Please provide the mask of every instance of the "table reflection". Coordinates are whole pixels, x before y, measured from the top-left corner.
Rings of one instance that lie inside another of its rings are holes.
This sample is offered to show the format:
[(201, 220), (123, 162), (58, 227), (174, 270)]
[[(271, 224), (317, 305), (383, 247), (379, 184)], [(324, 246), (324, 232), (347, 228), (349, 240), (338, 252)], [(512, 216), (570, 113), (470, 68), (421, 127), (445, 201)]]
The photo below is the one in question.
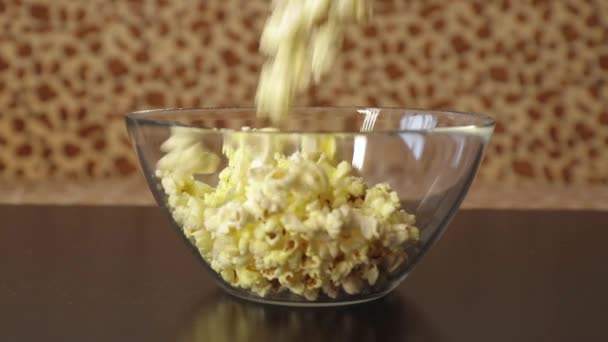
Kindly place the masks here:
[(307, 308), (297, 308), (262, 305), (243, 301), (222, 293), (217, 293), (202, 302), (186, 319), (184, 330), (180, 333), (180, 342), (226, 341), (236, 342), (243, 341), (327, 341), (435, 341), (431, 327), (417, 308), (396, 294), (391, 295), (371, 303), (345, 307)]

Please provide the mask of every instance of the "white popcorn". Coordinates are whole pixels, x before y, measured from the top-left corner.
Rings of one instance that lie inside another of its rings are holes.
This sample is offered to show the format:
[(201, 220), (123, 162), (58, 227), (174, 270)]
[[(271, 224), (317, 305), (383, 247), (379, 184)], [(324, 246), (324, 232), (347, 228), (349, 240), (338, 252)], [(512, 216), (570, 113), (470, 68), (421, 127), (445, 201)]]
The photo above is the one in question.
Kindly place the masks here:
[[(174, 126), (171, 136), (160, 148), (166, 154), (159, 160), (156, 174), (167, 196), (167, 204), (176, 222), (196, 247), (205, 261), (231, 286), (249, 290), (262, 297), (287, 291), (313, 302), (322, 294), (335, 299), (341, 294), (355, 295), (378, 285), (382, 275), (392, 272), (408, 260), (406, 245), (417, 243), (420, 237), (414, 216), (400, 209), (399, 196), (385, 183), (368, 188), (348, 162), (336, 160), (336, 136), (313, 135), (284, 136), (260, 132), (247, 128), (243, 132), (223, 133), (225, 139), (222, 152), (228, 160), (228, 166), (219, 172), (219, 181), (215, 188), (196, 179), (196, 175), (217, 173), (221, 157), (208, 151), (198, 130)], [(265, 25), (259, 48), (269, 57), (262, 69), (256, 99), (258, 114), (279, 123), (288, 112), (297, 93), (323, 77), (332, 68), (341, 47), (345, 26), (349, 23), (365, 21), (371, 13), (370, 0), (274, 0), (272, 14)], [(296, 152), (285, 155), (288, 146), (300, 148)]]
[(260, 50), (270, 58), (263, 66), (256, 96), (258, 115), (270, 117), (274, 123), (280, 122), (287, 114), (297, 92), (305, 89), (313, 81), (317, 84), (331, 68), (341, 48), (346, 24), (362, 22), (371, 16), (370, 0), (278, 0), (273, 2), (273, 12), (266, 23), (260, 42)]
[[(251, 290), (261, 296), (286, 290), (314, 301), (321, 293), (335, 299), (340, 293), (355, 294), (375, 285), (381, 272), (389, 272), (399, 267), (407, 258), (404, 245), (416, 242), (419, 236), (414, 217), (398, 209), (398, 197), (387, 185), (382, 184), (367, 188), (361, 179), (352, 175), (353, 169), (348, 163), (335, 161), (325, 153), (333, 153), (335, 144), (323, 138), (310, 139), (302, 146), (307, 152), (296, 152), (289, 156), (281, 154), (282, 145), (270, 140), (248, 137), (229, 136), (224, 151), (229, 160), (228, 167), (220, 172), (220, 182), (215, 188), (194, 179), (190, 165), (175, 164), (157, 172), (168, 198), (168, 203), (174, 218), (210, 265), (227, 282), (233, 286)], [(189, 144), (175, 143), (189, 140), (176, 138), (169, 144), (168, 153), (176, 153), (176, 146), (190, 148)], [(262, 158), (254, 165), (256, 157), (246, 155), (255, 149), (267, 152), (272, 158)], [(373, 257), (367, 256), (373, 249), (381, 251)], [(255, 144), (273, 144), (264, 148)], [(208, 151), (198, 156), (207, 156)]]

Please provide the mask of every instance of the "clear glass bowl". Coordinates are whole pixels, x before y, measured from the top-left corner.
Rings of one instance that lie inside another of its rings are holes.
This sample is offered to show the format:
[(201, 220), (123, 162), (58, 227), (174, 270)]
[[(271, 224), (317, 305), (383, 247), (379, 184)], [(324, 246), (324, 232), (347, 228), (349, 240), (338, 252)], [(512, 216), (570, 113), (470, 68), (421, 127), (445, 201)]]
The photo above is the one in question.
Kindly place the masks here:
[(491, 117), (467, 113), (386, 108), (295, 108), (282, 126), (271, 130), (259, 130), (270, 126), (266, 120), (257, 118), (253, 108), (172, 109), (135, 112), (126, 115), (127, 127), (144, 173), (155, 199), (167, 214), (174, 226), (206, 268), (226, 291), (241, 298), (266, 303), (305, 306), (339, 305), (369, 301), (386, 295), (405, 279), (422, 257), (442, 234), (463, 200), (474, 178), (495, 124)]

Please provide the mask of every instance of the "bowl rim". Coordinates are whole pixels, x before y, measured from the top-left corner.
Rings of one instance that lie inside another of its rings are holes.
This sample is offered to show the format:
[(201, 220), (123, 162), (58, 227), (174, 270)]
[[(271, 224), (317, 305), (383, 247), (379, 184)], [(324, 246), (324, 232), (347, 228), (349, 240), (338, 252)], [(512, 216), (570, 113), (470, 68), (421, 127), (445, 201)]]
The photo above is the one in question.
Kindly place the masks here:
[(425, 128), (385, 129), (367, 131), (345, 130), (330, 131), (314, 130), (243, 130), (238, 130), (234, 128), (218, 128), (189, 125), (170, 120), (161, 120), (143, 117), (149, 115), (174, 112), (185, 113), (191, 112), (199, 114), (207, 112), (223, 112), (227, 115), (238, 112), (255, 112), (255, 107), (244, 107), (235, 106), (231, 107), (197, 107), (149, 109), (132, 111), (125, 114), (125, 120), (157, 126), (195, 128), (204, 132), (217, 133), (217, 132), (272, 135), (289, 134), (317, 134), (321, 135), (336, 134), (370, 135), (381, 134), (422, 133), (459, 133), (477, 131), (481, 129), (493, 130), (497, 121), (491, 116), (479, 113), (450, 110), (439, 110), (399, 107), (378, 107), (356, 106), (299, 106), (293, 107), (293, 111), (318, 111), (323, 110), (350, 111), (370, 110), (389, 111), (396, 111), (417, 112), (414, 114), (453, 115), (472, 118), (480, 121), (480, 124), (455, 125), (440, 127)]

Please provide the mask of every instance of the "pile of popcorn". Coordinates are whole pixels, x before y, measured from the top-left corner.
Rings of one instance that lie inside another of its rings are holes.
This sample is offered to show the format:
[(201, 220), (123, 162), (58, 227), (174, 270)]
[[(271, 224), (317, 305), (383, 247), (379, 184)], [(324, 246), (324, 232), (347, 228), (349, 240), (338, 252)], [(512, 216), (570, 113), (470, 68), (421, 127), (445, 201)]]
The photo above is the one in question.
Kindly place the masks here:
[[(218, 172), (220, 157), (208, 151), (202, 143), (197, 129), (174, 127), (171, 137), (161, 146), (166, 155), (158, 162), (157, 173), (168, 199), (168, 205), (176, 222), (197, 248), (204, 259), (226, 282), (235, 287), (251, 290), (261, 297), (287, 291), (314, 301), (321, 293), (335, 299), (341, 292), (352, 295), (360, 293), (375, 285), (381, 277), (389, 274), (407, 261), (406, 246), (418, 242), (420, 236), (413, 216), (400, 209), (399, 197), (386, 183), (368, 187), (361, 178), (354, 175), (350, 163), (335, 160), (335, 136), (311, 135), (297, 138), (274, 132), (224, 132), (224, 153), (229, 165), (220, 172), (218, 185), (213, 187), (198, 180), (196, 176)], [(289, 144), (299, 146), (298, 151), (288, 156), (282, 152), (290, 149)]]

